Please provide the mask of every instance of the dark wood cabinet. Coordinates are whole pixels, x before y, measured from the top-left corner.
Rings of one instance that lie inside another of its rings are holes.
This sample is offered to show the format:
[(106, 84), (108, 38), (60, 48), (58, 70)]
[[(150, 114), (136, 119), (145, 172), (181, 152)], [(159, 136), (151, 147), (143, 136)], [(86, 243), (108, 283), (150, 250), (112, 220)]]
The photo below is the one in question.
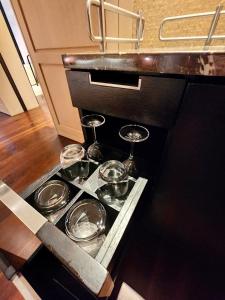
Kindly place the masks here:
[(178, 119), (169, 139), (167, 153), (163, 164), (162, 171), (153, 204), (152, 215), (156, 222), (178, 237), (183, 239), (211, 254), (225, 256), (225, 242), (223, 241), (225, 234), (225, 154), (225, 85), (197, 84), (189, 84), (186, 91), (182, 107)]
[(185, 86), (185, 79), (169, 78), (153, 76), (143, 76), (132, 73), (110, 72), (105, 71), (95, 72), (69, 70), (66, 72), (72, 100), (74, 106), (80, 108), (105, 114), (116, 117), (130, 120), (148, 125), (153, 125), (166, 128), (170, 128), (174, 121)]
[(121, 267), (112, 299), (116, 299), (119, 285), (124, 281), (142, 295), (145, 299), (172, 300), (209, 300), (214, 299), (221, 300), (225, 299), (224, 279), (225, 275), (225, 244), (224, 240), (225, 232), (225, 137), (225, 85), (215, 84), (209, 84), (189, 83), (187, 87), (176, 123), (169, 133), (167, 139), (157, 181), (153, 192), (149, 193), (145, 200), (137, 222), (132, 231), (132, 237), (125, 258)]
[[(120, 267), (120, 270), (111, 299), (116, 299), (121, 283), (126, 282), (146, 299), (185, 299), (189, 300), (210, 299), (225, 299), (225, 291), (223, 280), (225, 273), (225, 200), (225, 86), (220, 78), (212, 77), (196, 77), (155, 76), (148, 74), (125, 72), (74, 70), (70, 69), (66, 72), (74, 105), (85, 110), (98, 112), (110, 116), (164, 128), (166, 140), (158, 173), (153, 185), (145, 194), (142, 204), (137, 213), (126, 247), (126, 256)], [(137, 86), (140, 78), (142, 82), (140, 90), (108, 86), (106, 83)], [(96, 79), (97, 84), (91, 84), (91, 79)], [(151, 146), (151, 142), (146, 146), (146, 153)], [(147, 156), (143, 155), (147, 167)], [(107, 86), (98, 85), (98, 81), (102, 83)], [(108, 128), (107, 133), (113, 130)], [(109, 122), (110, 127), (114, 123)], [(140, 148), (142, 155), (144, 150)]]

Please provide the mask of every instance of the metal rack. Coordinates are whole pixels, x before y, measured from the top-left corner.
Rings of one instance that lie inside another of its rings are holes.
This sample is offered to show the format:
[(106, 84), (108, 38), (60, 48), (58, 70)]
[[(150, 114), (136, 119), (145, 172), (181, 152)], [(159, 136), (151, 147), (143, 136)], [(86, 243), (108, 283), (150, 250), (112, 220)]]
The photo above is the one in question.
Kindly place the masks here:
[[(191, 40), (205, 40), (205, 45), (210, 45), (211, 41), (215, 39), (225, 39), (225, 35), (215, 35), (214, 33), (216, 29), (219, 19), (222, 14), (225, 14), (225, 10), (223, 10), (223, 5), (218, 5), (215, 11), (206, 12), (202, 13), (187, 14), (185, 15), (175, 16), (164, 18), (160, 25), (159, 34), (159, 39), (162, 41), (170, 41)], [(201, 17), (205, 17), (208, 16), (212, 16), (212, 19), (208, 33), (208, 35), (187, 36), (181, 36), (167, 37), (163, 36), (163, 28), (166, 22), (167, 23), (173, 21), (185, 19), (196, 18)]]
[[(140, 42), (143, 41), (144, 22), (144, 18), (141, 12), (137, 13), (132, 12), (114, 5), (104, 1), (105, 0), (87, 0), (87, 8), (88, 20), (90, 36), (91, 40), (97, 42), (101, 42), (102, 46), (102, 50), (105, 51), (107, 42), (120, 43), (135, 43), (136, 48), (140, 48)], [(136, 19), (137, 25), (136, 36), (135, 38), (131, 38), (127, 37), (128, 38), (112, 37), (106, 36), (105, 19), (105, 10), (106, 10), (117, 13), (124, 16), (130, 17)], [(92, 25), (91, 5), (92, 6), (96, 6), (99, 8), (100, 12), (100, 27), (101, 35), (96, 36), (93, 32)]]

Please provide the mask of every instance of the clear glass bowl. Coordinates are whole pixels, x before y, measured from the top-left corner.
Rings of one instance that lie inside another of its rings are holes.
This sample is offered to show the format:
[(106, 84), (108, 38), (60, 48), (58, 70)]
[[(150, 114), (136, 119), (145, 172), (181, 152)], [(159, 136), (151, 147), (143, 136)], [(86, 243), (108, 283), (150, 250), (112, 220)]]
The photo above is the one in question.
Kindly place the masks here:
[(106, 212), (104, 206), (98, 201), (94, 199), (86, 199), (78, 202), (73, 206), (71, 208), (67, 214), (65, 222), (66, 234), (73, 240), (78, 242), (82, 242), (89, 241), (97, 237), (104, 232), (105, 228), (106, 218)]
[[(129, 186), (129, 181), (127, 180), (123, 181), (121, 181), (117, 183), (108, 183), (102, 186), (96, 190), (96, 193), (99, 199), (100, 200), (107, 204), (110, 203), (114, 202), (116, 200), (120, 201), (120, 198), (127, 194)], [(124, 201), (124, 199), (121, 199), (121, 201)]]
[(125, 167), (124, 164), (119, 161), (115, 160), (109, 160), (102, 164), (99, 170), (99, 176), (105, 181), (109, 183), (116, 183), (125, 180), (127, 177), (127, 172)]
[(49, 213), (56, 211), (60, 209), (66, 205), (69, 199), (69, 189), (67, 185), (63, 181), (57, 180), (50, 180), (42, 185), (35, 193), (35, 203), (38, 209), (44, 213), (48, 214)]

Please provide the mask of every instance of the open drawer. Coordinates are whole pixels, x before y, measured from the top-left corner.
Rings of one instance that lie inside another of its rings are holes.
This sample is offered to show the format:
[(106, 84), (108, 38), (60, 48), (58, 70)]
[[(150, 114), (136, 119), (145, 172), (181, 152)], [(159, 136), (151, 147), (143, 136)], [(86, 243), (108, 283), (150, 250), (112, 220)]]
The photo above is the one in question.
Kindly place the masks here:
[[(109, 219), (109, 223), (105, 239), (95, 258), (100, 264), (106, 268), (108, 267), (112, 259), (115, 252), (132, 216), (147, 182), (147, 179), (139, 177), (137, 180), (130, 178), (131, 184), (125, 201), (123, 201), (123, 206), (106, 204), (107, 203), (103, 202), (102, 203), (106, 210)], [(98, 198), (95, 192), (97, 188), (98, 184), (98, 167), (92, 175), (88, 179), (81, 188), (81, 193), (79, 197), (80, 198), (76, 198), (76, 202), (84, 199), (91, 198)], [(64, 226), (65, 214), (58, 223), (62, 223), (57, 227), (63, 228)], [(69, 182), (72, 184), (77, 185), (76, 180)], [(65, 232), (65, 228), (63, 231)], [(71, 207), (71, 205), (68, 206)]]
[[(104, 203), (108, 216), (109, 224), (106, 233), (106, 237), (98, 251), (94, 257), (89, 254), (75, 242), (68, 237), (65, 232), (64, 223), (65, 217), (69, 209), (78, 201), (88, 198), (97, 198), (95, 191), (91, 189), (98, 170), (97, 168), (82, 186), (75, 181), (67, 181), (60, 172), (60, 167), (56, 167), (53, 171), (49, 173), (29, 188), (24, 193), (25, 200), (10, 189), (6, 184), (2, 183), (0, 189), (2, 200), (20, 219), (42, 242), (45, 247), (61, 262), (71, 275), (80, 281), (81, 285), (86, 287), (91, 293), (100, 297), (105, 297), (110, 295), (113, 287), (113, 281), (107, 269), (114, 256), (117, 249), (137, 205), (140, 199), (142, 193), (147, 182), (147, 179), (139, 178), (132, 183), (129, 194), (122, 207), (118, 209), (108, 206)], [(52, 218), (47, 215), (47, 218), (39, 213), (33, 203), (33, 198), (36, 190), (47, 181), (53, 179), (58, 179), (66, 181), (71, 191), (71, 198), (66, 207), (61, 210)], [(13, 202), (18, 204), (13, 206), (8, 199), (13, 197)], [(32, 259), (35, 259), (35, 255)]]

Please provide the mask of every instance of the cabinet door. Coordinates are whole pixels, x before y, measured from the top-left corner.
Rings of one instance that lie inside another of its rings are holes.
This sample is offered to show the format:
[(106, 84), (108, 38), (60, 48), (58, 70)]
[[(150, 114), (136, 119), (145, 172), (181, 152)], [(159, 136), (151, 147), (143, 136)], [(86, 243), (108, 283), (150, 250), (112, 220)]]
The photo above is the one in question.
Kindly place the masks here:
[(225, 190), (224, 186), (225, 166), (225, 121), (225, 85), (199, 84), (189, 84), (187, 88), (181, 109), (175, 126), (170, 135), (166, 144), (165, 155), (162, 165), (162, 170), (151, 208), (152, 215), (156, 223), (160, 224), (160, 228), (170, 232), (173, 237), (177, 236), (180, 241), (185, 241), (185, 245), (190, 244), (201, 256), (201, 251), (210, 255), (210, 257), (220, 257), (224, 259), (225, 255), (225, 244), (218, 242), (225, 234)]
[[(79, 115), (77, 109), (73, 107), (63, 66), (61, 56), (63, 54), (81, 52), (98, 52), (101, 47), (99, 43), (92, 42), (89, 37), (89, 32), (86, 8), (86, 0), (31, 0), (11, 0), (18, 21), (35, 68), (57, 131), (59, 134), (83, 143), (83, 135), (80, 123)], [(115, 13), (106, 11), (106, 27), (108, 36), (132, 36), (132, 19), (123, 16), (119, 16)], [(117, 51), (131, 48), (134, 45), (126, 44), (118, 45), (118, 43), (108, 43), (107, 48), (108, 51), (112, 50)], [(132, 1), (118, 0), (107, 0), (112, 4), (121, 6), (126, 9), (132, 10), (133, 6)], [(99, 35), (98, 20), (98, 11), (96, 7), (92, 11), (93, 31)]]
[[(62, 62), (61, 55), (67, 53), (95, 51), (99, 51), (99, 44), (93, 43), (89, 38), (88, 22), (86, 12), (86, 0), (31, 0), (12, 0), (12, 4), (37, 73), (41, 85), (58, 133), (69, 138), (82, 142), (83, 136), (77, 109), (73, 107), (69, 92), (65, 74)], [(97, 27), (97, 11), (93, 11), (93, 22)]]

